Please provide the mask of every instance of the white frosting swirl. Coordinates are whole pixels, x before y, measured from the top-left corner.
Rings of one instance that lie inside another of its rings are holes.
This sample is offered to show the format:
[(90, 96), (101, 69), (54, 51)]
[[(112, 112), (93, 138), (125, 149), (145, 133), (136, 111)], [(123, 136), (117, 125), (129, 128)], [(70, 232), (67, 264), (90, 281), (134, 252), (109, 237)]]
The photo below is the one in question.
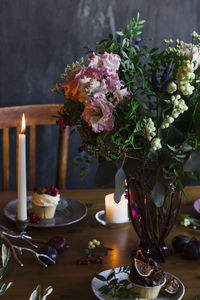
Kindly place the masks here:
[(32, 203), (38, 206), (57, 206), (58, 203), (60, 199), (60, 194), (55, 195), (57, 196), (53, 196), (46, 194), (42, 194), (34, 193), (32, 197)]

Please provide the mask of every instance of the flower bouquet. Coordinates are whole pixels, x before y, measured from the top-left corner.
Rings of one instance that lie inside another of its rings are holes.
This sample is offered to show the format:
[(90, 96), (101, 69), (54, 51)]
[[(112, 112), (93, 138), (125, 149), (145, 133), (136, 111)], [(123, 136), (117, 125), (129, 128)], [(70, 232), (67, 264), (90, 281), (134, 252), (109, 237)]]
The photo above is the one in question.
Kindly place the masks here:
[[(124, 180), (129, 177), (129, 197), (135, 204), (130, 205), (134, 221), (139, 220), (135, 228), (141, 239), (141, 225), (140, 216), (144, 214), (140, 211), (155, 211), (155, 216), (166, 220), (164, 226), (168, 228), (166, 233), (158, 228), (161, 228), (159, 221), (154, 225), (146, 215), (144, 224), (150, 224), (148, 235), (158, 242), (161, 237), (165, 238), (171, 228), (169, 224), (173, 223), (178, 210), (180, 199), (179, 189), (185, 195), (183, 187), (185, 172), (192, 178), (200, 169), (200, 120), (199, 116), (200, 108), (200, 36), (194, 31), (189, 44), (179, 40), (165, 40), (165, 49), (160, 52), (158, 48), (150, 48), (151, 39), (140, 37), (144, 22), (140, 19), (138, 14), (136, 19), (131, 20), (124, 30), (116, 31), (116, 37), (110, 34), (108, 39), (97, 43), (94, 51), (89, 49), (87, 58), (67, 66), (62, 76), (64, 82), (56, 85), (54, 91), (64, 94), (66, 100), (59, 114), (58, 124), (62, 126), (69, 125), (74, 127), (79, 133), (82, 141), (81, 149), (90, 155), (97, 157), (99, 161), (99, 166), (97, 170), (97, 185), (105, 184), (108, 179), (112, 180), (115, 175), (115, 201), (119, 202), (124, 189)], [(140, 199), (138, 205), (136, 198)]]

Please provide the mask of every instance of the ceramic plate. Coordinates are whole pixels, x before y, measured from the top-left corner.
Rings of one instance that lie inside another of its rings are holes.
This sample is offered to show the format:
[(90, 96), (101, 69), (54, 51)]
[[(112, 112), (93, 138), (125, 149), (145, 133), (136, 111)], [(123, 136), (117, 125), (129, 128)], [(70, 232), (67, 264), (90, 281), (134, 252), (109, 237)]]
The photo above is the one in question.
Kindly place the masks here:
[[(175, 276), (169, 273), (166, 273), (166, 276), (172, 276), (178, 281), (179, 285), (179, 292), (172, 296), (167, 296), (163, 295), (160, 291), (159, 298), (158, 296), (157, 300), (168, 300), (166, 299), (173, 300), (181, 300), (185, 292), (185, 289), (183, 283)], [(102, 294), (101, 293), (99, 290), (100, 287), (104, 285), (104, 283), (96, 278), (97, 277), (94, 277), (91, 284), (92, 288), (93, 291), (97, 298), (103, 300), (117, 300), (117, 298), (113, 298)], [(115, 276), (121, 280), (126, 279), (128, 278), (126, 273), (120, 273)], [(111, 269), (109, 269), (98, 274), (105, 276), (103, 277), (107, 277), (110, 273), (113, 270)], [(120, 269), (118, 268), (113, 269), (115, 270), (116, 272)], [(129, 299), (125, 299), (123, 300), (127, 300)]]
[(100, 210), (102, 211), (98, 211), (95, 216), (96, 220), (101, 224), (104, 226), (112, 228), (118, 228), (122, 227), (131, 223), (131, 221), (130, 220), (124, 223), (110, 223), (106, 222), (105, 217), (105, 210)]
[[(67, 208), (62, 210), (63, 211), (56, 211), (54, 218), (47, 220), (42, 220), (37, 224), (36, 224), (29, 222), (28, 226), (33, 227), (59, 227), (69, 225), (77, 222), (81, 220), (86, 216), (87, 212), (87, 208), (83, 203), (78, 200), (73, 199), (69, 198), (61, 197), (61, 199), (65, 200), (69, 203), (68, 204)], [(4, 211), (5, 216), (9, 218), (11, 220), (15, 222), (16, 218), (17, 206), (17, 200), (12, 200), (5, 206)], [(26, 198), (30, 203), (31, 196), (30, 196)], [(28, 211), (32, 213), (32, 208), (29, 208)]]
[(195, 200), (193, 205), (195, 210), (200, 214), (200, 199), (197, 199), (196, 202)]

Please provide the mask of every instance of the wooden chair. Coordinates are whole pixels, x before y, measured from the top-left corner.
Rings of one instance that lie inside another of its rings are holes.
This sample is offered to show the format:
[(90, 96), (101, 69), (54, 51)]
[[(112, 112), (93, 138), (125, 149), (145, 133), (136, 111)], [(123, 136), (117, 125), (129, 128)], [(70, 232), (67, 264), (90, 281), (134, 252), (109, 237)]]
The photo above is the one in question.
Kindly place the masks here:
[[(25, 115), (26, 123), (26, 127), (30, 126), (29, 133), (29, 189), (32, 189), (35, 185), (36, 161), (36, 125), (43, 125), (56, 124), (56, 118), (53, 118), (53, 116), (58, 115), (58, 111), (62, 105), (60, 104), (43, 104), (41, 105), (30, 105), (24, 106), (6, 107), (0, 108), (0, 130), (3, 130), (2, 139), (2, 155), (3, 187), (3, 191), (8, 191), (9, 189), (10, 178), (9, 169), (10, 162), (9, 159), (9, 146), (9, 129), (14, 127), (16, 130), (16, 142), (18, 139), (18, 135), (21, 130), (21, 119), (23, 112)], [(68, 150), (69, 128), (68, 126), (64, 129), (60, 129), (58, 152), (57, 168), (56, 185), (59, 189), (65, 189), (66, 177), (67, 166)], [(17, 173), (18, 142), (17, 141), (16, 150), (16, 175)]]

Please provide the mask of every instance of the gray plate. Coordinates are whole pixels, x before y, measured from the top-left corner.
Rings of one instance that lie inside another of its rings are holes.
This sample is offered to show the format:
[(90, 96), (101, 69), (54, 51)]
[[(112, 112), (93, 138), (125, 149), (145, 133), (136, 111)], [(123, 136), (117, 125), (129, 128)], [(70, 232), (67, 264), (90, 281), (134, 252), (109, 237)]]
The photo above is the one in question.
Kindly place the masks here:
[[(61, 197), (61, 199), (67, 200), (68, 204), (67, 208), (62, 211), (56, 211), (54, 218), (47, 220), (41, 220), (39, 224), (37, 224), (29, 222), (28, 226), (33, 227), (59, 227), (69, 225), (77, 222), (81, 220), (86, 216), (87, 212), (87, 207), (83, 203), (78, 200), (73, 199), (64, 197)], [(17, 200), (11, 200), (4, 208), (4, 215), (11, 220), (15, 222), (16, 221), (17, 205)], [(32, 197), (33, 196), (30, 196), (26, 198), (29, 203)], [(33, 211), (30, 207), (27, 211), (31, 212)]]
[[(172, 296), (168, 296), (164, 295), (160, 292), (159, 296), (158, 296), (157, 300), (181, 300), (185, 292), (185, 289), (183, 283), (175, 276), (171, 274), (166, 272), (166, 277), (171, 276), (175, 278), (177, 280), (179, 284), (179, 288), (178, 292), (174, 295)], [(91, 283), (92, 289), (97, 298), (103, 300), (117, 300), (116, 298), (112, 298), (112, 297), (101, 294), (101, 293), (99, 290), (99, 288), (103, 286), (106, 283), (104, 282), (99, 280), (95, 277), (94, 277)], [(120, 280), (126, 279), (127, 280), (128, 279), (128, 275), (125, 273), (120, 273), (115, 276)], [(102, 276), (107, 277), (110, 273), (113, 270), (111, 269), (99, 273), (99, 275), (104, 275)], [(116, 273), (119, 271), (119, 268), (115, 268)], [(128, 300), (127, 298), (123, 300)]]
[(100, 210), (102, 211), (98, 211), (95, 216), (96, 220), (101, 224), (104, 226), (112, 228), (117, 228), (115, 229), (122, 227), (131, 223), (131, 220), (128, 221), (124, 223), (108, 223), (105, 218), (105, 210)]

